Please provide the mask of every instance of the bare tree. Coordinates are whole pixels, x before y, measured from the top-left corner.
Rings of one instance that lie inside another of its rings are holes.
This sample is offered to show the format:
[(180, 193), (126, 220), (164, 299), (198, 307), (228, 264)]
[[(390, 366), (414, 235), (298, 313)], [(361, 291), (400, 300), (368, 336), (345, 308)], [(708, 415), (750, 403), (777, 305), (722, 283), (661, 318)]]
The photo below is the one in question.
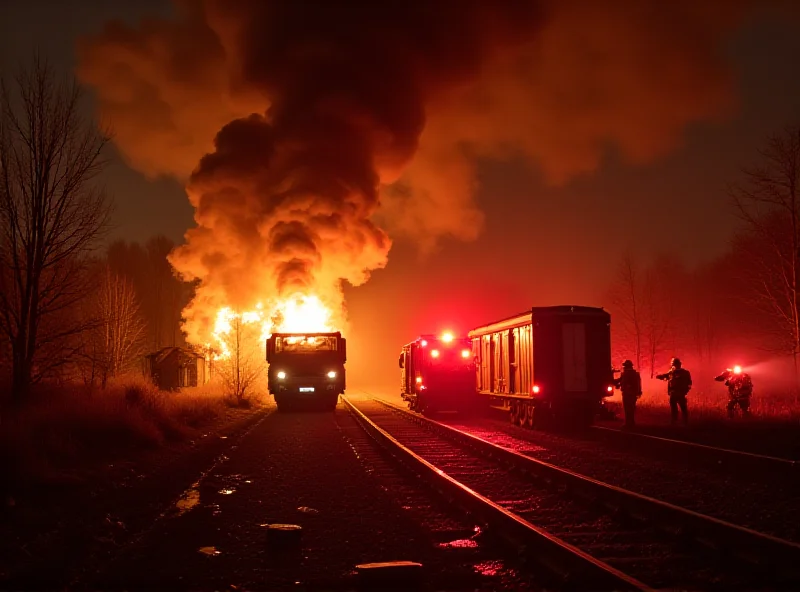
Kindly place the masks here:
[(228, 394), (232, 395), (241, 404), (249, 397), (266, 367), (264, 351), (260, 346), (260, 323), (248, 323), (242, 320), (241, 315), (237, 314), (230, 319), (230, 330), (225, 334), (223, 339), (226, 355), (216, 363), (215, 368)]
[(751, 241), (760, 247), (749, 252), (753, 264), (748, 274), (754, 297), (754, 303), (770, 315), (783, 334), (784, 350), (793, 357), (797, 378), (800, 352), (800, 305), (798, 301), (800, 286), (800, 170), (800, 126), (786, 128), (782, 133), (772, 136), (760, 152), (762, 162), (757, 166), (743, 170), (743, 180), (730, 190), (741, 218), (746, 222)]
[(98, 378), (104, 389), (109, 378), (119, 375), (129, 368), (140, 353), (146, 332), (146, 328), (132, 283), (124, 277), (113, 273), (107, 265), (91, 314), (96, 323), (93, 329), (85, 332), (84, 347), (84, 359), (89, 367), (89, 373), (84, 368), (84, 380), (91, 383)]
[(617, 282), (612, 291), (612, 301), (615, 308), (616, 316), (622, 319), (621, 328), (630, 344), (637, 368), (641, 368), (643, 348), (642, 349), (643, 321), (642, 297), (638, 271), (632, 256), (628, 253), (623, 259), (620, 265)]
[(106, 195), (91, 183), (106, 165), (101, 153), (109, 138), (81, 113), (82, 90), (74, 80), (58, 81), (52, 68), (37, 56), (29, 68), (21, 70), (11, 82), (3, 80), (0, 95), (0, 227), (2, 246), (0, 257), (0, 328), (10, 342), (12, 354), (12, 388), (17, 401), (25, 398), (32, 382), (43, 374), (34, 361), (42, 343), (56, 342), (83, 330), (79, 323), (59, 323), (47, 335), (41, 332), (45, 318), (62, 315), (86, 294), (81, 275), (83, 260), (107, 225), (110, 209)]
[(673, 277), (667, 261), (662, 258), (646, 270), (642, 289), (641, 306), (643, 321), (643, 339), (647, 346), (647, 362), (650, 372), (650, 379), (654, 378), (656, 371), (656, 366), (659, 356), (664, 350), (673, 327), (673, 318), (675, 311), (675, 299), (669, 288)]
[(135, 242), (116, 241), (109, 246), (108, 259), (113, 271), (129, 278), (134, 284), (142, 310), (148, 325), (148, 346), (153, 352), (167, 346), (185, 346), (185, 339), (181, 329), (181, 312), (192, 296), (192, 285), (178, 278), (167, 258), (175, 245), (171, 240), (163, 236), (159, 235), (151, 238), (143, 246)]
[[(719, 311), (722, 304), (719, 300), (720, 291), (716, 289), (716, 270), (724, 261), (710, 265), (704, 266), (693, 273), (687, 288), (690, 292), (690, 308), (686, 319), (687, 333), (690, 337), (692, 346), (698, 361), (706, 365), (711, 365), (715, 360), (716, 350), (719, 340)], [(731, 283), (727, 282), (723, 289)]]

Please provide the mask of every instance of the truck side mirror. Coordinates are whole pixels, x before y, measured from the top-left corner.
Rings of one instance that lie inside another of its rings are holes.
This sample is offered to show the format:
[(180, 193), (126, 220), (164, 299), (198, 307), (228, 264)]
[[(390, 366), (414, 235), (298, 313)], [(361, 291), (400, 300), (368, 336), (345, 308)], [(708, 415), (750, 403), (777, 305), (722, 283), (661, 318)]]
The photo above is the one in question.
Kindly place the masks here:
[(404, 358), (403, 354), (401, 354), (398, 360), (398, 364), (400, 369), (404, 368)]

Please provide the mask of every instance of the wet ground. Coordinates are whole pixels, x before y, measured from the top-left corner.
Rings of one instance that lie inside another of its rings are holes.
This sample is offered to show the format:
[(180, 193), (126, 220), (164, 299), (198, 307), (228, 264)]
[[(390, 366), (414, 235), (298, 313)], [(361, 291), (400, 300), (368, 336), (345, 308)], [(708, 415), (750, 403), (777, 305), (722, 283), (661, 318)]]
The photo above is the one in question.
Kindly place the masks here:
[[(179, 589), (254, 590), (353, 589), (359, 582), (355, 575), (358, 564), (403, 561), (421, 564), (405, 566), (372, 589), (385, 589), (391, 583), (407, 589), (416, 581), (419, 589), (456, 590), (542, 589), (535, 583), (520, 577), (515, 567), (505, 562), (494, 547), (483, 542), (480, 530), (430, 501), (432, 497), (379, 453), (341, 404), (335, 413), (272, 413), (196, 477), (150, 527), (118, 550), (106, 561), (81, 577), (74, 587), (96, 589)], [(274, 525), (297, 525), (298, 529)]]

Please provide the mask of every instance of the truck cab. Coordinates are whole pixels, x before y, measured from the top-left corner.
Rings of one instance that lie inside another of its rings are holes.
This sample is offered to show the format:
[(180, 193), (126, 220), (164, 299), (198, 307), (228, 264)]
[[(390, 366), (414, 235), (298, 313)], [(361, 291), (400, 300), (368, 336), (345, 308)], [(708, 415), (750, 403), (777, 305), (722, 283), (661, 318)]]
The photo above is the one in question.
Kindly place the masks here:
[(288, 410), (309, 405), (334, 411), (340, 394), (344, 393), (346, 386), (345, 373), (346, 351), (346, 341), (339, 332), (328, 333), (274, 333), (267, 339), (266, 356), (268, 364), (268, 389), (275, 399), (279, 411)]

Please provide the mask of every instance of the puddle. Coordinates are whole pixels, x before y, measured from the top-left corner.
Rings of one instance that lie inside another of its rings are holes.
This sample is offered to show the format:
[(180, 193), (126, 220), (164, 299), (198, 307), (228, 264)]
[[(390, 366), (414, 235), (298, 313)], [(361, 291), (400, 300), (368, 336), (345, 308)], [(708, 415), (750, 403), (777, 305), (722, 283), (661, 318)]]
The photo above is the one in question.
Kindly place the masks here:
[(319, 512), (318, 510), (310, 507), (302, 506), (297, 508), (298, 511), (302, 513), (313, 514), (318, 514)]
[(198, 552), (208, 556), (217, 556), (221, 554), (221, 552), (211, 545), (206, 547), (202, 547), (198, 549)]
[(219, 490), (219, 493), (223, 495), (229, 495), (233, 494), (236, 490), (233, 488), (225, 488), (227, 489), (223, 489)]
[(196, 507), (200, 501), (200, 491), (197, 489), (198, 483), (194, 483), (192, 488), (184, 492), (180, 499), (176, 503), (175, 505), (178, 511), (178, 515), (180, 516)]
[(458, 539), (438, 544), (437, 547), (443, 549), (461, 549), (478, 548), (478, 543), (477, 538), (482, 534), (481, 527), (477, 526), (472, 530), (476, 533), (468, 538)]
[(454, 549), (473, 548), (477, 548), (478, 544), (475, 540), (470, 538), (471, 539), (459, 539), (444, 543), (439, 543), (437, 547), (445, 549)]
[(507, 571), (502, 560), (490, 560), (475, 564), (473, 567), (476, 573), (485, 576), (496, 576)]

